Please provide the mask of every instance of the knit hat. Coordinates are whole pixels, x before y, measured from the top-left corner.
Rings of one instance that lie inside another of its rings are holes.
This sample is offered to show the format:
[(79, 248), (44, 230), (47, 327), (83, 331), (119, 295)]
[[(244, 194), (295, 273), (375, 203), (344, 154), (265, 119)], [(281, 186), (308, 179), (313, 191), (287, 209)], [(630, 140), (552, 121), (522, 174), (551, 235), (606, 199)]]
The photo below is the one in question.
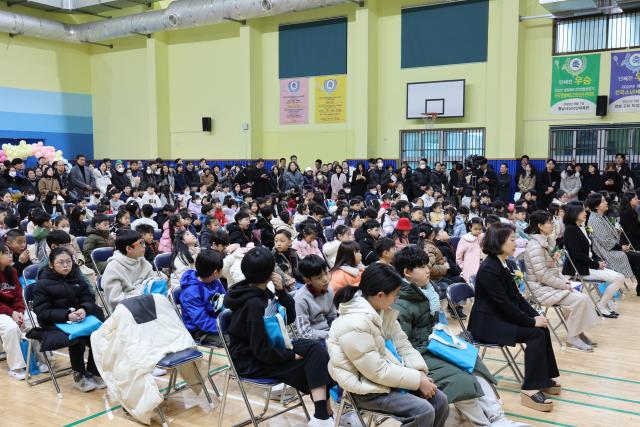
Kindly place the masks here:
[(397, 223), (395, 229), (399, 231), (411, 231), (412, 227), (409, 219), (407, 218), (400, 218)]
[(116, 166), (123, 163), (121, 160), (116, 160), (114, 164), (116, 165), (114, 166)]

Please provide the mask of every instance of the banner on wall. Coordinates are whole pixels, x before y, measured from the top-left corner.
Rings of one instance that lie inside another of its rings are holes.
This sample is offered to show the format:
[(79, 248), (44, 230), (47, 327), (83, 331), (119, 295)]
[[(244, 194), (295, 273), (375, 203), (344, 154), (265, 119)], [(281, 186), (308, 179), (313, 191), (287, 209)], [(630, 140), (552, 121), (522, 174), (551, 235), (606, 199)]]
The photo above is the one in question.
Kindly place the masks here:
[(553, 57), (552, 66), (551, 114), (582, 114), (595, 113), (599, 86), (600, 54)]
[(295, 124), (307, 124), (309, 118), (308, 95), (308, 78), (297, 78), (293, 79), (280, 79), (280, 125)]
[(610, 93), (609, 97), (610, 109), (614, 112), (636, 112), (640, 111), (640, 51), (611, 53), (611, 70)]
[(315, 111), (315, 123), (342, 123), (346, 122), (346, 76), (341, 75), (339, 76), (333, 76), (315, 77), (316, 88), (315, 93), (316, 102)]

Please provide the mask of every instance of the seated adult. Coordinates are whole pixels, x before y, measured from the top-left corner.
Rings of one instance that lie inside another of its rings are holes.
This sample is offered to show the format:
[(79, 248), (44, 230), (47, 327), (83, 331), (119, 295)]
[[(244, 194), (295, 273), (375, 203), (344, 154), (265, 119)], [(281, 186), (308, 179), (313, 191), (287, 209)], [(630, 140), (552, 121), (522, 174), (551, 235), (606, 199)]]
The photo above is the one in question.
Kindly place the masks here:
[(586, 205), (592, 211), (587, 224), (592, 228), (594, 250), (600, 257), (604, 259), (608, 266), (613, 270), (623, 274), (628, 285), (632, 285), (635, 279), (640, 277), (640, 254), (632, 250), (628, 242), (623, 242), (620, 237), (622, 230), (618, 227), (613, 226), (606, 215), (609, 207), (607, 199), (602, 194), (594, 194), (588, 197)]
[(607, 263), (600, 258), (592, 247), (593, 237), (592, 230), (585, 227), (587, 216), (584, 206), (578, 202), (573, 202), (565, 206), (565, 215), (563, 220), (565, 224), (564, 241), (565, 248), (570, 258), (564, 261), (563, 274), (571, 276), (576, 274), (572, 262), (582, 278), (590, 281), (609, 282), (598, 304), (598, 308), (603, 317), (616, 318), (618, 314), (613, 309), (613, 298), (617, 291), (622, 288), (625, 279), (623, 275), (607, 267)]
[[(640, 219), (636, 210), (640, 204), (640, 200), (634, 192), (627, 192), (623, 194), (620, 211), (620, 224), (625, 233), (627, 241), (635, 251), (640, 250)], [(638, 282), (638, 278), (636, 275), (636, 280), (638, 283), (636, 290), (637, 295), (640, 296), (640, 282)], [(630, 254), (635, 254), (635, 252), (627, 252), (628, 258)], [(632, 267), (636, 263), (631, 263)]]
[(549, 212), (540, 210), (533, 213), (530, 217), (530, 225), (527, 230), (530, 240), (525, 250), (524, 257), (527, 274), (527, 281), (536, 299), (544, 306), (551, 306), (558, 305), (570, 312), (569, 316), (565, 314), (568, 331), (566, 341), (567, 347), (582, 351), (592, 352), (595, 344), (584, 333), (598, 324), (598, 318), (591, 301), (587, 295), (573, 289), (566, 277), (562, 275), (556, 261), (561, 252), (551, 255), (555, 248), (555, 241), (553, 237), (553, 217)]
[(507, 262), (507, 258), (514, 255), (516, 247), (514, 226), (500, 223), (490, 226), (483, 241), (483, 250), (487, 257), (478, 270), (475, 286), (475, 301), (471, 311), (468, 328), (477, 341), (507, 346), (514, 346), (518, 343), (526, 343), (524, 380), (521, 389), (521, 402), (524, 406), (541, 411), (551, 411), (554, 403), (546, 397), (545, 393), (560, 394), (560, 385), (554, 381), (559, 375), (548, 327), (548, 320), (537, 312), (521, 295), (515, 282), (513, 264)]
[(223, 255), (217, 251), (210, 249), (199, 252), (195, 262), (195, 270), (188, 270), (184, 272), (180, 281), (181, 292), (180, 297), (180, 304), (182, 308), (182, 317), (186, 327), (196, 341), (221, 347), (222, 343), (219, 336), (216, 321), (217, 317), (221, 309), (225, 291), (220, 279), (223, 263)]
[(104, 290), (106, 301), (111, 311), (123, 300), (132, 296), (143, 294), (143, 281), (154, 276), (154, 272), (152, 266), (144, 257), (145, 251), (145, 244), (138, 232), (131, 230), (122, 230), (117, 235), (115, 244), (116, 250), (112, 258), (110, 258), (104, 272), (101, 283)]

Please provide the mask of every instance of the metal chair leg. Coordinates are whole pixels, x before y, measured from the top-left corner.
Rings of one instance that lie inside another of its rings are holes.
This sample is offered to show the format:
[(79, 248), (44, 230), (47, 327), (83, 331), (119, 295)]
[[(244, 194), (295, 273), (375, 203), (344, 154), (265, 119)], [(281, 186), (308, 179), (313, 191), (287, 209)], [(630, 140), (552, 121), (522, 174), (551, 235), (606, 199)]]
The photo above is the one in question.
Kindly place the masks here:
[(302, 394), (301, 395), (300, 391), (296, 390), (300, 404), (305, 414), (306, 419), (309, 421), (311, 419), (308, 411), (304, 402)]
[(229, 385), (231, 377), (231, 371), (227, 370), (225, 375), (223, 393), (221, 399), (221, 405), (218, 422), (218, 427), (222, 427), (222, 422), (223, 420), (226, 403)]
[(168, 427), (168, 424), (165, 418), (162, 410), (160, 406), (157, 409), (158, 414), (161, 421), (161, 423), (162, 427)]
[(196, 375), (201, 385), (206, 398), (210, 405), (214, 404), (213, 403), (211, 397), (206, 387), (206, 384), (201, 374), (198, 369), (197, 362), (194, 361), (192, 364), (193, 367)]

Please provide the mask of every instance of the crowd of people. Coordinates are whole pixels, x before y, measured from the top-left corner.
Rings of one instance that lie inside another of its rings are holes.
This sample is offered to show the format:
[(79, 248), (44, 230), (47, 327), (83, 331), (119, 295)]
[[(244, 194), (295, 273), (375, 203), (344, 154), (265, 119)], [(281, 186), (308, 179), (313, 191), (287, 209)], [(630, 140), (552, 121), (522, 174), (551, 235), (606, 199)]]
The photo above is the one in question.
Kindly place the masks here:
[[(273, 378), (311, 395), (315, 408), (310, 426), (334, 425), (329, 391), (337, 386), (353, 395), (359, 408), (382, 411), (399, 419), (403, 426), (443, 426), (451, 404), (473, 426), (525, 426), (506, 418), (492, 385), (497, 381), (479, 358), (471, 374), (425, 348), (436, 325), (449, 315), (468, 320), (468, 330), (477, 341), (508, 346), (526, 343), (521, 402), (531, 408), (549, 412), (554, 404), (547, 396), (562, 392), (547, 319), (531, 303), (566, 309), (566, 347), (590, 354), (598, 345), (586, 335), (604, 319), (619, 317), (616, 299), (620, 292), (639, 285), (640, 203), (634, 188), (634, 177), (622, 153), (600, 174), (596, 165), (566, 164), (560, 173), (550, 158), (544, 170), (536, 171), (524, 155), (513, 178), (505, 164), (496, 172), (482, 156), (454, 163), (449, 173), (439, 161), (432, 168), (421, 158), (415, 171), (404, 161), (397, 170), (379, 158), (356, 164), (316, 161), (314, 167), (300, 168), (296, 156), (279, 160), (268, 171), (262, 158), (250, 165), (209, 166), (208, 161), (102, 161), (96, 164), (79, 155), (70, 171), (64, 163), (38, 159), (37, 167), (28, 169), (20, 158), (0, 165), (0, 333), (11, 377), (23, 381), (27, 370), (19, 339), (34, 326), (41, 330), (41, 352), (68, 346), (76, 389), (86, 392), (105, 387), (89, 350), (88, 361), (83, 360), (89, 337), (72, 339), (54, 324), (80, 321), (90, 314), (102, 320), (124, 300), (143, 293), (143, 282), (158, 275), (153, 261), (161, 254), (171, 254), (169, 267), (165, 272), (170, 290), (180, 287), (183, 322), (195, 341), (221, 346), (216, 319), (223, 307), (233, 311), (228, 332), (229, 352), (241, 377)], [(274, 297), (286, 310), (286, 320), (298, 333), (291, 349), (276, 348), (269, 341), (263, 324), (264, 310)], [(475, 299), (468, 316), (461, 300), (450, 306), (445, 302), (448, 285), (466, 282), (475, 289)], [(38, 325), (28, 323), (21, 286), (34, 286), (33, 314)], [(601, 283), (597, 301), (575, 284), (579, 279)], [(93, 263), (91, 252), (100, 248), (113, 248), (115, 253), (108, 261)], [(521, 260), (530, 295), (522, 294), (515, 260)], [(37, 280), (32, 285), (21, 279), (24, 269), (38, 264)], [(96, 278), (101, 277), (106, 307), (96, 304)], [(50, 368), (39, 359), (41, 373)]]

